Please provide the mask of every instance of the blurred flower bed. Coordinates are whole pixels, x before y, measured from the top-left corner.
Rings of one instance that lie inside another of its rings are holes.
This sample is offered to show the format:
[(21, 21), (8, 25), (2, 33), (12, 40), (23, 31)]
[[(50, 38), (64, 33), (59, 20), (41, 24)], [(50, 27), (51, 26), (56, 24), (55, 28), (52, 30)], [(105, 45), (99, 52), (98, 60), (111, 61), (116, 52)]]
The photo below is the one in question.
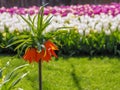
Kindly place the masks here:
[[(44, 14), (45, 14), (44, 18), (48, 15), (53, 15), (53, 17), (51, 23), (46, 29), (47, 30), (43, 33), (48, 33), (49, 35), (48, 36), (52, 34), (55, 34), (54, 40), (58, 45), (60, 49), (61, 49), (60, 54), (74, 55), (78, 55), (81, 53), (93, 55), (94, 54), (99, 54), (108, 53), (116, 55), (120, 55), (120, 4), (118, 3), (110, 3), (112, 4), (98, 5), (88, 5), (90, 4), (82, 5), (60, 6), (53, 6), (55, 7), (47, 6), (45, 9)], [(25, 8), (21, 8), (15, 7), (9, 8), (1, 7), (0, 10), (0, 30), (1, 34), (0, 37), (2, 37), (0, 40), (1, 52), (3, 51), (3, 47), (5, 47), (8, 43), (13, 42), (9, 39), (14, 35), (18, 35), (24, 33), (28, 34), (30, 29), (26, 22), (23, 21), (20, 16), (21, 15), (28, 19), (28, 14), (32, 17), (33, 17), (38, 13), (39, 7), (33, 6), (34, 7)], [(56, 33), (54, 32), (58, 31), (60, 33), (56, 35)], [(12, 46), (10, 50), (14, 50), (12, 48)]]
[[(53, 6), (55, 7), (48, 6), (45, 8), (45, 12), (44, 12), (47, 16), (48, 14), (59, 15), (65, 16), (69, 13), (71, 13), (75, 15), (87, 15), (92, 16), (98, 14), (103, 13), (115, 16), (119, 14), (120, 12), (120, 3), (110, 3), (112, 4), (97, 5), (93, 5), (87, 4), (83, 5), (79, 5), (63, 6)], [(28, 13), (32, 15), (38, 13), (39, 7), (35, 6), (33, 6), (28, 8), (20, 7), (22, 8), (15, 7), (9, 8), (1, 7), (0, 9), (0, 13), (2, 13), (6, 12), (12, 14), (16, 14), (14, 13), (18, 14), (22, 14), (25, 15), (23, 14), (28, 14)]]

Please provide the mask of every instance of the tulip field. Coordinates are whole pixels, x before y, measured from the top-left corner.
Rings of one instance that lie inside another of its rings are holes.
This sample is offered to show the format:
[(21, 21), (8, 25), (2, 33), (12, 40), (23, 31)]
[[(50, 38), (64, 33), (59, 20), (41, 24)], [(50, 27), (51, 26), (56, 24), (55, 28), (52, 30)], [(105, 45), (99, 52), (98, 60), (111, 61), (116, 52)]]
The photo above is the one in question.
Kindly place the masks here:
[[(120, 4), (118, 3), (111, 3), (113, 4), (99, 5), (90, 5), (88, 4), (84, 5), (80, 5), (62, 6), (53, 6), (55, 7), (48, 6), (45, 8), (44, 13), (46, 15), (53, 15), (53, 17), (50, 25), (46, 29), (46, 31), (56, 30), (57, 28), (62, 27), (73, 27), (77, 28), (80, 34), (83, 34), (83, 30), (84, 32), (85, 30), (86, 34), (89, 34), (90, 30), (95, 30), (99, 32), (103, 29), (106, 33), (106, 34), (110, 34), (110, 32), (116, 30), (116, 29), (120, 29), (119, 22), (120, 24)], [(27, 24), (21, 19), (19, 15), (23, 15), (26, 19), (28, 15), (28, 14), (32, 16), (31, 17), (35, 16), (38, 12), (39, 11), (39, 7), (35, 6), (28, 8), (21, 8), (15, 7), (9, 8), (1, 7), (0, 10), (0, 30), (1, 32), (4, 31), (4, 26), (8, 27), (10, 31), (11, 32), (12, 32), (17, 29), (21, 32), (21, 31), (25, 30), (29, 30), (29, 28)]]
[(109, 4), (97, 4), (99, 5), (90, 4), (80, 5), (82, 4), (65, 6), (66, 5), (56, 6), (46, 6), (44, 7), (32, 6), (28, 8), (15, 6), (10, 8), (2, 7), (0, 9), (0, 90), (41, 90), (38, 84), (40, 80), (39, 76), (37, 62), (38, 64), (42, 63), (42, 86), (43, 90), (120, 90), (120, 69), (119, 71), (120, 65), (120, 3), (111, 3)]
[[(52, 32), (53, 34), (60, 31), (65, 33), (60, 33), (57, 35), (52, 35), (54, 36), (54, 40), (53, 41), (58, 45), (64, 55), (65, 54), (70, 55), (70, 54), (74, 55), (78, 54), (78, 56), (81, 52), (87, 54), (91, 55), (96, 54), (107, 54), (120, 55), (120, 24), (119, 26), (120, 20), (120, 4), (118, 3), (110, 3), (112, 4), (98, 5), (88, 5), (90, 4), (82, 5), (60, 6), (56, 6), (52, 7), (47, 5), (44, 9), (44, 20), (48, 16), (52, 17), (51, 22), (45, 29), (43, 33), (46, 34), (46, 33), (50, 33)], [(10, 43), (13, 41), (9, 39), (16, 35), (19, 35), (24, 33), (28, 34), (31, 28), (29, 26), (21, 17), (21, 14), (25, 19), (29, 20), (30, 16), (32, 21), (33, 19), (35, 28), (37, 24), (37, 19), (34, 20), (34, 18), (39, 11), (39, 7), (33, 6), (34, 7), (26, 8), (20, 8), (16, 7), (10, 8), (1, 7), (0, 10), (0, 35), (1, 39), (0, 40), (1, 44), (0, 45), (1, 47), (5, 47)], [(14, 52), (13, 48), (15, 47), (11, 47), (7, 49), (9, 49)], [(0, 52), (5, 51), (3, 50), (5, 49), (1, 48)], [(70, 47), (68, 48), (65, 47)]]

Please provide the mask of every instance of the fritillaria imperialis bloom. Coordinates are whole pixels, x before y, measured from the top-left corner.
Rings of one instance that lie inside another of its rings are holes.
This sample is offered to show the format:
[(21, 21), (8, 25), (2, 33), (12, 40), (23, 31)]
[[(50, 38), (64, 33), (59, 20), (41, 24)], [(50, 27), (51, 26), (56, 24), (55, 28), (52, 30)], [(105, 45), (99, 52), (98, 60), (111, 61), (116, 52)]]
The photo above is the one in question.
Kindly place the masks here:
[[(29, 14), (28, 16), (28, 20), (21, 15), (21, 17), (29, 26), (30, 31), (29, 34), (25, 34), (19, 35), (15, 37), (14, 37), (11, 39), (15, 41), (6, 47), (9, 47), (13, 45), (16, 45), (17, 43), (17, 47), (14, 49), (22, 52), (26, 47), (27, 48), (25, 53), (23, 57), (23, 59), (29, 62), (29, 63), (36, 62), (38, 63), (38, 67), (39, 71), (38, 69), (39, 79), (39, 90), (42, 90), (42, 62), (40, 61), (47, 61), (47, 63), (50, 59), (51, 61), (51, 57), (54, 56), (57, 58), (57, 56), (55, 52), (55, 50), (58, 50), (57, 46), (49, 40), (48, 39), (52, 37), (52, 36), (48, 38), (45, 32), (44, 34), (43, 32), (47, 27), (50, 24), (52, 17), (46, 16), (48, 17), (44, 17), (44, 7), (43, 5), (40, 9), (39, 13), (36, 15), (35, 15), (33, 19), (32, 19)], [(36, 24), (35, 22), (36, 19)]]
[(27, 48), (23, 57), (24, 60), (29, 61), (29, 63), (42, 61), (46, 61), (48, 62), (51, 58), (52, 56), (57, 57), (56, 52), (55, 54), (55, 50), (58, 50), (57, 46), (49, 40), (52, 36), (52, 35), (48, 37), (47, 38), (47, 33), (44, 33), (44, 30), (47, 28), (51, 21), (52, 17), (53, 16), (50, 16), (44, 17), (44, 7), (43, 5), (40, 9), (39, 13), (32, 18), (34, 18), (33, 20), (29, 14), (28, 17), (30, 19), (27, 19), (21, 15), (20, 16), (26, 23), (27, 24), (28, 24), (30, 30), (29, 34), (23, 34), (12, 38), (13, 41), (14, 39), (14, 42), (9, 45), (8, 46), (8, 47), (13, 45), (17, 44), (17, 48), (16, 46), (15, 50), (20, 50), (22, 52), (23, 49)]
[(26, 60), (30, 62), (28, 63), (35, 62), (33, 61), (38, 62), (39, 62), (39, 60), (45, 61), (49, 62), (47, 61), (51, 60), (51, 56), (53, 56), (57, 58), (57, 56), (54, 50), (58, 50), (57, 46), (49, 40), (44, 43), (45, 48), (42, 49), (41, 52), (37, 52), (39, 51), (35, 48), (33, 47), (28, 48), (25, 53), (23, 57), (25, 61)]

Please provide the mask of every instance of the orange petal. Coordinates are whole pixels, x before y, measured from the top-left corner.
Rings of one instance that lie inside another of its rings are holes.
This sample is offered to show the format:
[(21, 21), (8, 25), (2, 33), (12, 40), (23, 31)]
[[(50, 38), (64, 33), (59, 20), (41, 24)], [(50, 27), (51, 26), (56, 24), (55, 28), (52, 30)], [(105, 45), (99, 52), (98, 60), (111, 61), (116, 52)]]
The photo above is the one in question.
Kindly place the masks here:
[(30, 48), (29, 48), (25, 51), (25, 55), (28, 56), (30, 55)]
[(38, 62), (44, 55), (44, 50), (42, 50), (39, 54), (37, 51), (36, 62)]
[(48, 40), (49, 41), (44, 42), (46, 43), (44, 44), (46, 48), (52, 48), (54, 50), (58, 50), (57, 46), (55, 44)]
[(35, 60), (37, 55), (37, 51), (34, 47), (31, 52), (32, 60)]
[(28, 48), (25, 52), (24, 57), (23, 55), (23, 59), (28, 60), (30, 55), (30, 48)]
[(49, 52), (46, 50), (44, 53), (43, 57), (42, 55), (42, 60), (45, 61), (47, 61), (47, 63), (50, 59), (51, 61), (51, 56)]
[(37, 49), (35, 48), (28, 48), (26, 51), (24, 57), (23, 55), (23, 59), (24, 59), (30, 62), (30, 63), (34, 61), (36, 61), (37, 51)]
[(52, 55), (57, 58), (57, 56), (54, 50), (50, 49), (50, 51), (51, 55)]
[(39, 62), (40, 58), (40, 54), (38, 53), (37, 53), (35, 61), (38, 62)]

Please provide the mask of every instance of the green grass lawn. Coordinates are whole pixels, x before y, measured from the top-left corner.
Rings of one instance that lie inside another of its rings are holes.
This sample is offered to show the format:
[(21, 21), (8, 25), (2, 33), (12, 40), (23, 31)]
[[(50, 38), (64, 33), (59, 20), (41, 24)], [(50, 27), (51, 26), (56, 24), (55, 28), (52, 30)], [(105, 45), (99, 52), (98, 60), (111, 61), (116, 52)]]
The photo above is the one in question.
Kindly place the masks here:
[[(61, 57), (57, 60), (54, 59), (48, 63), (44, 62), (43, 63), (43, 86), (43, 90), (120, 90), (120, 58), (116, 57), (104, 57), (101, 56), (97, 57), (91, 57), (93, 58), (85, 57), (75, 57), (65, 58)], [(30, 64), (27, 68), (24, 69), (24, 73), (25, 72), (29, 71), (29, 74), (20, 81), (15, 87), (17, 87), (12, 90), (20, 90), (16, 88), (23, 88), (23, 90), (38, 90), (38, 67), (36, 63), (32, 63), (34, 64)], [(24, 60), (16, 58), (15, 56), (0, 56), (0, 65), (1, 69), (5, 65), (7, 61), (10, 61), (10, 65), (3, 71), (3, 76), (10, 72), (16, 67), (27, 63)], [(21, 74), (20, 72), (17, 74)]]

